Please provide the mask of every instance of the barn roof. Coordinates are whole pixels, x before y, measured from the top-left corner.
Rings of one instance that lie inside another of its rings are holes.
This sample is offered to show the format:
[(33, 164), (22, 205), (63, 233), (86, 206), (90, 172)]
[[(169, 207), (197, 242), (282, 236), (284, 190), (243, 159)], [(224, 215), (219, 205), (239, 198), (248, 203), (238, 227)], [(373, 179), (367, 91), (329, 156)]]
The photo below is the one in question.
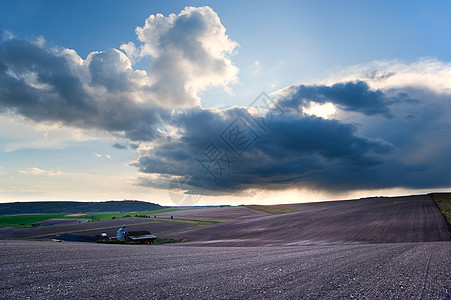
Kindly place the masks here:
[(88, 236), (73, 234), (69, 233), (66, 233), (59, 235), (54, 238), (56, 240), (66, 241), (79, 242), (95, 242), (100, 239), (97, 237)]
[(157, 238), (154, 234), (148, 233), (150, 234), (140, 235), (129, 235), (128, 237), (134, 241), (144, 240), (151, 239), (155, 239)]

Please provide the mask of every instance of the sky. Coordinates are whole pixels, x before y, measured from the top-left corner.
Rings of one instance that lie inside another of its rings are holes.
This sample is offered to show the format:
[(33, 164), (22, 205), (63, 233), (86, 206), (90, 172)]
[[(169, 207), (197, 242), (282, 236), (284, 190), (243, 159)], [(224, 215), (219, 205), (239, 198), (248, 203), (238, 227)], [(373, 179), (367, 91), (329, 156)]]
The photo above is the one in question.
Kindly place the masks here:
[(2, 0), (0, 4), (0, 202), (51, 200), (96, 201), (134, 199), (169, 205), (252, 204), (287, 203), (424, 193), (451, 190), (451, 19), (451, 3), (447, 1), (229, 1), (64, 1)]

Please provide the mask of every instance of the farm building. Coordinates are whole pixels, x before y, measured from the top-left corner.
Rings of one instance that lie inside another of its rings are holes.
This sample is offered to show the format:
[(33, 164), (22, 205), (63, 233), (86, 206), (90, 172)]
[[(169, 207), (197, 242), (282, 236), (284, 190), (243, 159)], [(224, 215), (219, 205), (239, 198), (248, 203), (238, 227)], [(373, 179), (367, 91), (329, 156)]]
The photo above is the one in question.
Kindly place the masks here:
[(80, 235), (69, 233), (65, 233), (63, 234), (58, 235), (54, 238), (52, 239), (55, 241), (60, 241), (79, 242), (95, 242), (100, 239), (97, 237), (88, 236)]
[(128, 232), (125, 225), (122, 226), (122, 227), (117, 230), (117, 240), (122, 241), (128, 241), (139, 242), (145, 244), (149, 244), (156, 240), (157, 237), (148, 231), (134, 231)]
[(132, 231), (134, 232), (129, 232), (128, 237), (131, 241), (138, 242), (145, 244), (149, 244), (155, 241), (157, 237), (153, 234), (148, 231)]

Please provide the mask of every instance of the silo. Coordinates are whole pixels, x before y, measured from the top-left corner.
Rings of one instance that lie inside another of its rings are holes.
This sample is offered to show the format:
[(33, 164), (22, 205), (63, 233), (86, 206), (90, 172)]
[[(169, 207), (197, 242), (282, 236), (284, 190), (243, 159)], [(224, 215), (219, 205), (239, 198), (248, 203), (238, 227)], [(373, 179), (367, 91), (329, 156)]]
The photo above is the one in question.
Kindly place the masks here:
[(126, 237), (128, 234), (127, 229), (126, 231), (126, 227), (124, 224), (122, 227), (117, 230), (117, 239), (121, 241), (125, 241)]

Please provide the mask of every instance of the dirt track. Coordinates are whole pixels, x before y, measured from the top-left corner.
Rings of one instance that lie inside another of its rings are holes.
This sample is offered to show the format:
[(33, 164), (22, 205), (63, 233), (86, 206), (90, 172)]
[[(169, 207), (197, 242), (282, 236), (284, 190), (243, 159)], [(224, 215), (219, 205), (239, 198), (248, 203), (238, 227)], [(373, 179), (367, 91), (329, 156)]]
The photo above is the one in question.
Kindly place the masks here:
[(0, 241), (0, 299), (85, 299), (89, 298), (136, 299), (346, 299), (354, 298), (361, 299), (440, 299), (450, 288), (451, 242), (359, 245), (268, 247), (239, 248), (231, 247), (139, 246), (14, 241)]
[(186, 239), (187, 243), (192, 245), (241, 246), (292, 245), (319, 245), (342, 244), (419, 242), (451, 241), (451, 236), (443, 217), (433, 201), (428, 195), (391, 198), (376, 198), (356, 200), (313, 203), (290, 205), (301, 211), (285, 214), (267, 216), (214, 225), (170, 234), (173, 237)]

